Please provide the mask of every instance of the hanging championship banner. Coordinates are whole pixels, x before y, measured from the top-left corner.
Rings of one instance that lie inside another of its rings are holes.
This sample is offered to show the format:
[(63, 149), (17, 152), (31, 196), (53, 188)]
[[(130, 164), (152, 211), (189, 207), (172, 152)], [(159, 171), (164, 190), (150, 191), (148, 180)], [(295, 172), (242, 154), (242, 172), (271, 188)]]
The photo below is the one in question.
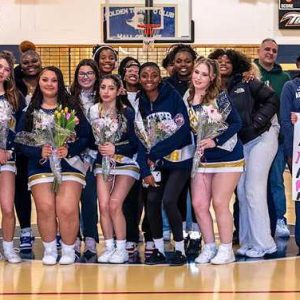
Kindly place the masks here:
[(293, 156), (292, 175), (292, 199), (296, 201), (300, 201), (300, 113), (296, 113), (297, 117), (297, 121), (294, 125), (294, 129), (293, 148)]
[(300, 29), (300, 0), (279, 0), (279, 29)]

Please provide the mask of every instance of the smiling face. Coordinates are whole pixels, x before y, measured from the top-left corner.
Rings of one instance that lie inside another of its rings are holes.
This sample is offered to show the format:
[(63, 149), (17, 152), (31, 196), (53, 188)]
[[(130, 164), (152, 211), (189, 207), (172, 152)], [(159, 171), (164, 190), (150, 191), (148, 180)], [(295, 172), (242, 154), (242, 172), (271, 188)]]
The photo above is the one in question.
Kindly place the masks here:
[(158, 87), (161, 81), (161, 79), (160, 70), (157, 68), (153, 66), (147, 66), (142, 69), (140, 73), (140, 83), (147, 94), (148, 93), (159, 90), (158, 89)]
[(258, 54), (259, 60), (261, 64), (262, 65), (268, 68), (272, 68), (277, 58), (278, 50), (278, 45), (272, 41), (267, 41), (263, 43), (262, 43), (258, 51)]
[(30, 54), (24, 54), (21, 58), (20, 65), (22, 69), (22, 70), (26, 76), (34, 76), (38, 75), (41, 70), (41, 63), (40, 58), (36, 55), (32, 53), (28, 53)]
[(219, 69), (220, 71), (221, 77), (227, 77), (231, 76), (233, 69), (233, 68), (232, 64), (227, 55), (221, 55), (223, 56), (219, 56), (217, 59), (219, 65)]
[(2, 84), (3, 86), (3, 84), (11, 75), (11, 69), (8, 63), (5, 58), (0, 58), (0, 84)]
[(139, 80), (139, 76), (138, 75), (139, 71), (139, 67), (137, 66), (131, 66), (127, 68), (126, 69), (124, 79), (125, 82), (131, 85), (137, 85)]
[(96, 75), (94, 71), (90, 66), (86, 65), (80, 67), (78, 73), (78, 78), (77, 76), (79, 86), (84, 90), (89, 90), (93, 88), (96, 80)]
[(117, 96), (121, 95), (120, 94), (120, 88), (118, 88), (114, 80), (112, 79), (103, 79), (100, 85), (100, 91), (99, 89), (100, 97), (103, 103), (111, 103), (116, 101)]
[(39, 81), (39, 85), (42, 93), (44, 97), (51, 98), (53, 98), (57, 96), (58, 92), (58, 81), (55, 72), (49, 70), (45, 70), (41, 75)]
[(194, 64), (192, 56), (189, 52), (185, 51), (181, 51), (176, 54), (174, 60), (174, 72), (177, 72), (180, 78), (188, 78), (191, 74), (193, 70), (193, 66)]
[(199, 65), (195, 66), (195, 67), (192, 74), (192, 83), (194, 86), (196, 91), (203, 92), (207, 90), (215, 76), (211, 71), (210, 73), (209, 67), (204, 63), (200, 63)]
[(98, 61), (100, 71), (102, 75), (111, 74), (115, 67), (116, 61), (116, 56), (114, 52), (110, 49), (103, 49), (100, 54), (99, 57), (99, 63)]

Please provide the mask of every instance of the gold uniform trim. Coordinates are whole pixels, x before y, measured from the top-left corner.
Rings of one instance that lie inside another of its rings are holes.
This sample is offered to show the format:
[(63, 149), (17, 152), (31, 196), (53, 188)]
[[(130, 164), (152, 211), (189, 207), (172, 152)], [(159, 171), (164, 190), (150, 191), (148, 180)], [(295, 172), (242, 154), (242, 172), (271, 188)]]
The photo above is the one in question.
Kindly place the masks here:
[(245, 163), (244, 159), (240, 159), (242, 160), (228, 162), (224, 162), (208, 163), (199, 163), (199, 168), (224, 168), (229, 167), (227, 168), (238, 167), (244, 167)]
[[(135, 166), (127, 165), (123, 166), (117, 166), (116, 165), (115, 170), (126, 170), (133, 171), (139, 173), (139, 168)], [(96, 164), (96, 169), (98, 168), (102, 169), (102, 165), (98, 164)]]
[[(36, 174), (29, 177), (29, 182), (40, 179), (45, 178), (54, 178), (54, 177), (53, 173), (39, 173), (41, 174)], [(74, 172), (62, 172), (62, 175), (65, 176), (73, 176), (78, 178), (82, 180), (85, 180), (85, 176), (83, 174)]]

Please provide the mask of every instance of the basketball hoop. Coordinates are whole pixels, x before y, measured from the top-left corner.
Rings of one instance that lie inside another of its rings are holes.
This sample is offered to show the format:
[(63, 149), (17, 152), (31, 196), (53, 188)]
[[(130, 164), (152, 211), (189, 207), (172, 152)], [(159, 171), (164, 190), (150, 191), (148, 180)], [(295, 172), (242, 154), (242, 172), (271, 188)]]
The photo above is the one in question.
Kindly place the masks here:
[(143, 48), (144, 50), (153, 49), (154, 47), (154, 45), (155, 37), (160, 29), (161, 25), (159, 24), (144, 24), (142, 23), (137, 25), (140, 31), (143, 36)]

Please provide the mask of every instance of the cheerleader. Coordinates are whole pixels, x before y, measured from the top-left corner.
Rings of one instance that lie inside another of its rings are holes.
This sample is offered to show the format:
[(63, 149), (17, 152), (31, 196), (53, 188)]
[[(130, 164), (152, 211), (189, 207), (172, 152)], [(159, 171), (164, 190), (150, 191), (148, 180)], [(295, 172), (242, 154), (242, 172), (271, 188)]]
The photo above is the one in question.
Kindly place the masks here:
[(96, 45), (93, 49), (93, 58), (97, 64), (100, 72), (100, 77), (104, 76), (105, 75), (112, 74), (113, 70), (115, 69), (118, 58), (118, 52), (108, 45)]
[(21, 262), (21, 258), (15, 251), (13, 247), (13, 239), (15, 228), (14, 197), (15, 195), (15, 173), (16, 175), (14, 140), (16, 123), (19, 119), (21, 112), (25, 105), (25, 102), (23, 98), (23, 103), (19, 101), (19, 96), (16, 89), (13, 70), (14, 66), (14, 59), (11, 53), (7, 51), (0, 51), (0, 100), (1, 128), (3, 129), (8, 127), (8, 133), (1, 129), (0, 160), (0, 201), (2, 217), (2, 221), (1, 225), (3, 234), (3, 242), (4, 258), (10, 263), (17, 263)]
[[(98, 146), (98, 153), (95, 168), (95, 174), (97, 177), (97, 191), (101, 218), (100, 221), (105, 241), (105, 250), (98, 258), (98, 262), (103, 263), (124, 263), (128, 261), (128, 254), (126, 250), (126, 224), (122, 208), (124, 200), (133, 185), (135, 181), (139, 179), (139, 168), (133, 157), (137, 151), (137, 141), (134, 132), (134, 112), (129, 108), (122, 106), (121, 101), (119, 97), (121, 92), (121, 82), (117, 75), (105, 75), (100, 81), (100, 102), (91, 107), (90, 112), (90, 121), (92, 125), (98, 120), (107, 116), (112, 120), (117, 121), (120, 138), (116, 143), (107, 142)], [(111, 167), (110, 178), (107, 182), (103, 178), (102, 160), (103, 156), (109, 156), (111, 160), (115, 165)], [(114, 235), (117, 241), (115, 245)]]
[(80, 125), (75, 127), (76, 135), (76, 140), (64, 146), (57, 148), (57, 155), (61, 160), (62, 178), (62, 182), (59, 186), (58, 191), (54, 192), (52, 185), (54, 181), (54, 175), (51, 170), (50, 166), (49, 159), (52, 154), (52, 145), (46, 144), (41, 147), (27, 146), (20, 144), (20, 150), (29, 158), (28, 169), (28, 181), (35, 203), (37, 210), (37, 221), (39, 230), (43, 243), (45, 249), (42, 261), (44, 265), (52, 265), (56, 263), (58, 257), (56, 243), (57, 221), (62, 240), (62, 255), (58, 264), (72, 264), (75, 260), (75, 254), (74, 245), (79, 227), (79, 223), (78, 206), (82, 189), (85, 184), (85, 179), (83, 163), (78, 155), (88, 146), (90, 129), (88, 124), (76, 102), (71, 102), (64, 85), (63, 75), (59, 69), (55, 67), (46, 67), (40, 73), (37, 87), (34, 93), (30, 104), (24, 116), (24, 121), (20, 129), (30, 132), (34, 131), (38, 126), (46, 127), (54, 127), (54, 113), (58, 105), (76, 110), (76, 114), (80, 121)]
[[(195, 62), (188, 101), (191, 107), (189, 111), (192, 127), (197, 135), (199, 123), (193, 121), (193, 117), (202, 118), (205, 113), (205, 107), (211, 106), (220, 112), (226, 106), (229, 113), (225, 120), (228, 126), (223, 133), (215, 138), (204, 138), (196, 145), (197, 150), (203, 153), (200, 161), (196, 169), (196, 173), (192, 181), (192, 202), (205, 244), (200, 254), (194, 261), (200, 264), (206, 263), (221, 264), (230, 263), (236, 260), (232, 248), (233, 221), (229, 206), (230, 200), (243, 170), (244, 161), (243, 156), (243, 148), (241, 143), (237, 138), (237, 133), (241, 127), (241, 121), (237, 112), (231, 105), (228, 97), (225, 92), (220, 93), (220, 80), (219, 69), (216, 61), (208, 59), (200, 58)], [(218, 250), (215, 241), (212, 217), (209, 210), (212, 201), (216, 217), (221, 243)]]
[[(97, 197), (96, 182), (92, 167), (98, 151), (86, 149), (82, 155), (84, 159), (87, 168), (86, 179), (86, 184), (85, 188), (82, 192), (81, 201), (81, 210), (82, 230), (85, 246), (83, 256), (80, 262), (90, 262), (96, 258), (96, 245), (99, 241), (99, 238), (97, 226), (98, 221), (97, 204)], [(99, 99), (99, 71), (96, 62), (91, 59), (83, 59), (76, 68), (75, 73), (74, 80), (70, 88), (71, 94), (75, 101), (79, 101), (80, 106), (81, 106), (85, 116), (87, 118), (90, 107), (94, 105), (97, 99)], [(80, 256), (81, 246), (81, 238), (77, 238), (75, 246), (75, 250), (78, 256)]]

